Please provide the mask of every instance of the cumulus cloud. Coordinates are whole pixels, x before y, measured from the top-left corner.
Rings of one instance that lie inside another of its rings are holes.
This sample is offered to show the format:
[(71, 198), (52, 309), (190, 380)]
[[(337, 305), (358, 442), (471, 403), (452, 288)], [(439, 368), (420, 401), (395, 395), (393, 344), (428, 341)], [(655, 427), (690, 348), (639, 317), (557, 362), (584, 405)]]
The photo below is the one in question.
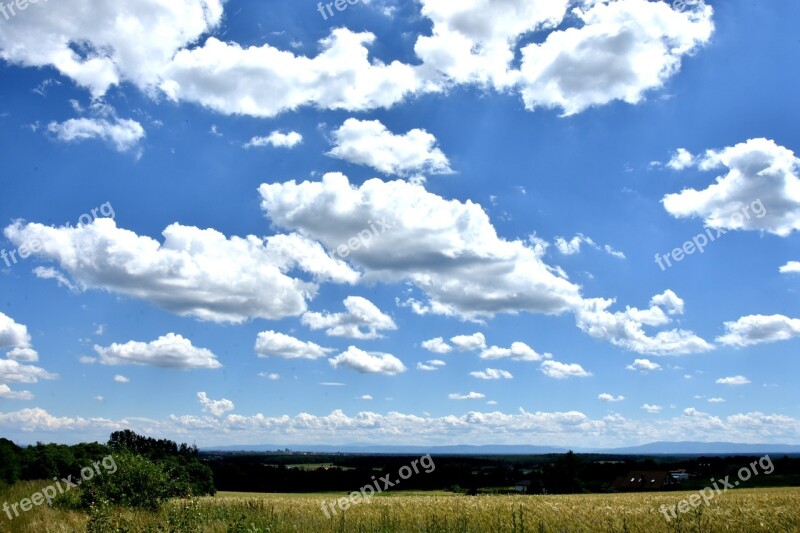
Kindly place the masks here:
[(46, 129), (59, 140), (65, 142), (77, 142), (92, 139), (99, 139), (109, 143), (119, 152), (125, 152), (135, 148), (146, 135), (145, 131), (139, 122), (129, 119), (120, 119), (115, 117), (111, 120), (102, 118), (74, 118), (60, 123), (52, 121)]
[(117, 227), (114, 219), (98, 218), (90, 224), (77, 227), (49, 227), (41, 224), (16, 222), (5, 228), (5, 236), (17, 245), (37, 239), (43, 244), (38, 257), (56, 262), (83, 287), (102, 289), (148, 300), (162, 308), (182, 316), (190, 316), (207, 321), (240, 323), (252, 318), (278, 319), (302, 314), (307, 308), (306, 300), (316, 295), (317, 285), (313, 282), (290, 277), (287, 272), (298, 269), (306, 271), (318, 281), (328, 280), (340, 283), (354, 283), (359, 276), (343, 262), (329, 257), (320, 245), (296, 234), (275, 236), (262, 239), (254, 236), (227, 238), (218, 231), (174, 224), (164, 229), (164, 243)]
[(130, 382), (129, 378), (123, 375), (118, 374), (114, 376), (113, 380), (118, 383), (122, 384), (126, 384)]
[(439, 354), (445, 354), (450, 352), (454, 349), (450, 345), (445, 342), (442, 337), (438, 337), (433, 339), (427, 340), (422, 342), (422, 347), (429, 351)]
[(0, 384), (0, 398), (15, 400), (24, 400), (28, 401), (34, 399), (34, 395), (29, 391), (14, 391), (9, 388), (7, 384)]
[(520, 83), (523, 100), (528, 109), (539, 107), (560, 107), (566, 116), (578, 113), (589, 107), (620, 100), (633, 104), (640, 102), (648, 90), (659, 88), (680, 69), (682, 59), (709, 41), (713, 31), (712, 8), (702, 3), (697, 8), (681, 12), (672, 9), (668, 3), (643, 0), (618, 0), (587, 3), (588, 8), (573, 10), (582, 23), (579, 27), (551, 32), (542, 43), (531, 43), (521, 49)]
[(448, 395), (449, 399), (454, 400), (462, 400), (481, 399), (485, 398), (485, 394), (474, 392), (470, 392), (466, 394), (454, 393)]
[(717, 379), (716, 382), (718, 384), (734, 386), (738, 386), (750, 384), (752, 382), (744, 376), (738, 375), (735, 376)]
[(425, 362), (419, 362), (417, 365), (417, 370), (426, 371), (435, 371), (442, 367), (447, 365), (444, 361), (433, 359), (435, 360), (429, 360)]
[(39, 359), (37, 352), (31, 348), (31, 337), (26, 326), (18, 323), (13, 319), (0, 311), (0, 350), (12, 348), (6, 356), (11, 359), (21, 362), (35, 362)]
[(345, 367), (362, 373), (375, 374), (381, 374), (389, 376), (393, 376), (406, 371), (407, 369), (403, 363), (397, 358), (391, 354), (379, 353), (368, 353), (351, 345), (347, 350), (336, 357), (329, 359), (331, 366), (335, 368)]
[(0, 384), (15, 383), (26, 383), (28, 384), (37, 383), (41, 380), (53, 380), (58, 379), (59, 375), (48, 372), (41, 368), (31, 365), (26, 365), (14, 360), (6, 359), (0, 359)]
[(624, 401), (626, 397), (619, 395), (620, 396), (615, 396), (611, 394), (607, 393), (602, 393), (598, 395), (598, 399), (603, 402), (608, 403), (612, 403)]
[(590, 377), (592, 374), (583, 369), (582, 365), (576, 364), (568, 364), (550, 360), (546, 360), (541, 365), (541, 371), (548, 377), (555, 379), (565, 379), (573, 377), (579, 377), (581, 378)]
[(428, 296), (427, 303), (412, 299), (407, 303), (419, 314), (431, 313), (473, 319), (505, 312), (529, 311), (555, 314), (566, 311), (580, 301), (579, 288), (557, 274), (540, 259), (541, 250), (521, 241), (507, 241), (499, 238), (485, 211), (471, 202), (449, 201), (427, 191), (423, 187), (403, 181), (368, 180), (360, 186), (353, 186), (344, 175), (329, 172), (318, 182), (264, 184), (260, 188), (263, 208), (274, 224), (297, 231), (333, 249), (373, 221), (386, 220), (393, 228), (365, 247), (352, 251), (348, 259), (365, 270), (364, 279), (391, 282), (409, 280)]
[(215, 37), (209, 37), (201, 47), (180, 50), (163, 70), (160, 88), (171, 100), (194, 102), (224, 114), (241, 114), (259, 117), (272, 117), (284, 111), (311, 105), (321, 109), (360, 111), (391, 106), (424, 87), (415, 67), (396, 61), (386, 64), (369, 57), (368, 46), (374, 43), (375, 35), (369, 32), (357, 33), (345, 28), (336, 28), (320, 42), (321, 52), (314, 57), (301, 56), (269, 45), (243, 47), (237, 43), (222, 41)]
[(256, 353), (261, 357), (278, 357), (286, 359), (307, 359), (314, 360), (324, 357), (335, 350), (328, 348), (324, 348), (312, 342), (305, 342), (285, 334), (272, 331), (266, 331), (258, 334), (255, 349)]
[(726, 334), (716, 339), (719, 343), (738, 347), (742, 347), (787, 340), (800, 336), (800, 319), (792, 319), (782, 315), (765, 316), (760, 314), (742, 317), (736, 321), (724, 323)]
[(518, 361), (538, 362), (544, 359), (551, 359), (552, 355), (548, 353), (542, 354), (537, 353), (534, 349), (522, 342), (513, 342), (510, 348), (503, 348), (496, 346), (492, 346), (483, 350), (480, 355), (481, 359), (490, 360), (509, 358)]
[(796, 261), (790, 261), (785, 265), (781, 266), (779, 270), (781, 274), (800, 274), (800, 262)]
[(477, 332), (471, 335), (461, 335), (452, 337), (450, 341), (457, 351), (473, 351), (482, 349), (486, 347), (486, 340), (484, 334)]
[(392, 133), (379, 120), (367, 121), (349, 118), (333, 134), (334, 146), (328, 155), (356, 164), (368, 166), (388, 175), (406, 176), (416, 174), (447, 174), (452, 172), (448, 159), (438, 147), (436, 138), (425, 130), (414, 129), (402, 135)]
[(383, 338), (382, 331), (392, 331), (398, 328), (391, 317), (383, 313), (370, 301), (362, 297), (351, 296), (346, 298), (343, 303), (346, 309), (345, 313), (326, 313), (306, 312), (302, 318), (302, 323), (314, 330), (326, 329), (326, 335), (360, 339), (374, 339)]
[(369, 411), (348, 415), (340, 410), (332, 410), (329, 414), (313, 415), (306, 413), (266, 416), (260, 413), (244, 416), (232, 414), (223, 417), (203, 416), (172, 416), (159, 420), (146, 419), (116, 420), (53, 416), (43, 409), (24, 409), (16, 412), (0, 412), (0, 429), (5, 434), (38, 432), (48, 434), (68, 432), (76, 440), (103, 439), (111, 431), (129, 428), (141, 433), (149, 432), (175, 438), (190, 433), (197, 436), (199, 445), (257, 443), (268, 441), (288, 445), (300, 438), (308, 442), (345, 444), (354, 441), (379, 444), (395, 441), (398, 434), (411, 444), (430, 445), (441, 441), (443, 434), (450, 439), (467, 439), (474, 444), (516, 444), (530, 442), (532, 436), (540, 442), (558, 446), (615, 447), (623, 443), (633, 444), (664, 439), (670, 441), (694, 440), (763, 443), (797, 442), (800, 438), (800, 420), (785, 415), (756, 412), (737, 413), (726, 417), (717, 417), (690, 408), (673, 417), (654, 420), (633, 420), (614, 413), (593, 419), (578, 411), (556, 412), (528, 412), (522, 409), (515, 413), (469, 411), (460, 415), (424, 416), (399, 412), (380, 414)]
[(618, 251), (609, 245), (605, 245), (601, 246), (589, 237), (580, 233), (568, 241), (562, 237), (557, 237), (555, 243), (557, 250), (563, 255), (573, 255), (581, 252), (581, 245), (587, 245), (594, 249), (602, 251), (619, 259), (626, 259), (624, 253)]
[(662, 411), (662, 407), (659, 405), (653, 405), (645, 403), (641, 408), (649, 413), (654, 414), (660, 413)]
[(792, 151), (779, 145), (775, 141), (763, 138), (756, 138), (718, 151), (709, 150), (697, 159), (700, 170), (726, 169), (727, 173), (717, 178), (715, 183), (703, 190), (685, 189), (679, 193), (666, 195), (662, 201), (665, 209), (676, 218), (700, 217), (708, 227), (720, 230), (758, 230), (785, 237), (800, 229), (800, 179), (798, 175), (800, 162)]
[(647, 373), (653, 371), (660, 370), (663, 368), (658, 363), (652, 362), (647, 359), (636, 359), (632, 364), (626, 367), (629, 370), (635, 371), (639, 371), (643, 373)]
[(288, 148), (290, 149), (302, 143), (303, 139), (302, 135), (294, 131), (292, 131), (285, 133), (278, 131), (274, 131), (267, 136), (258, 136), (254, 137), (244, 145), (245, 148), (249, 148), (269, 146), (280, 148)]
[(206, 349), (194, 347), (191, 341), (179, 335), (169, 333), (150, 343), (131, 341), (124, 344), (114, 343), (108, 347), (94, 346), (94, 350), (98, 355), (100, 363), (106, 365), (146, 365), (164, 368), (185, 369), (214, 369), (222, 367), (215, 354)]
[(78, 4), (53, 3), (34, 5), (22, 16), (15, 17), (14, 24), (0, 25), (0, 57), (12, 64), (35, 67), (51, 66), (81, 86), (90, 90), (94, 97), (101, 96), (112, 86), (128, 80), (141, 87), (149, 87), (158, 83), (164, 66), (168, 64), (176, 52), (216, 26), (222, 20), (223, 0), (121, 0), (110, 5), (102, 0), (79, 0)]
[(692, 167), (695, 163), (695, 157), (687, 150), (683, 148), (679, 148), (673, 155), (667, 165), (671, 169), (679, 171)]
[(227, 399), (215, 400), (210, 399), (205, 392), (197, 392), (198, 401), (202, 407), (203, 412), (207, 412), (218, 417), (223, 415), (227, 412), (234, 410), (235, 404), (231, 401)]
[(655, 336), (648, 335), (644, 330), (644, 326), (659, 327), (669, 324), (672, 320), (666, 314), (679, 315), (683, 313), (684, 307), (683, 301), (674, 292), (669, 291), (655, 296), (650, 303), (650, 308), (642, 310), (629, 306), (625, 311), (611, 312), (607, 310), (615, 301), (607, 299), (585, 299), (576, 313), (578, 327), (594, 338), (610, 341), (613, 345), (641, 354), (660, 355), (680, 355), (706, 352), (715, 349), (712, 345), (690, 331), (678, 329), (658, 332)]
[(490, 380), (513, 379), (513, 375), (509, 372), (504, 370), (488, 368), (483, 371), (476, 371), (470, 372), (470, 376), (480, 379), (486, 380)]

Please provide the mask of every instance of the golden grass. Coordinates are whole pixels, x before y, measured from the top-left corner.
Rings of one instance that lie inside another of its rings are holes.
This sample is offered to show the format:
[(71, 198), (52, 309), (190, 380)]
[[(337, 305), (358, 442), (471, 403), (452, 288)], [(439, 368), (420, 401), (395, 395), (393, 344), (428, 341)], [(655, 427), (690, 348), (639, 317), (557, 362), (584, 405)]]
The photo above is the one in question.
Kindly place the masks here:
[[(374, 498), (329, 518), (322, 512), (321, 503), (341, 497), (342, 493), (292, 495), (274, 494), (221, 493), (216, 497), (171, 501), (158, 513), (116, 511), (98, 516), (92, 521), (93, 531), (248, 533), (329, 532), (379, 532), (383, 533), (534, 532), (572, 533), (617, 532), (644, 533), (673, 532), (800, 532), (800, 488), (780, 489), (737, 489), (719, 496), (707, 507), (703, 505), (669, 522), (659, 510), (662, 504), (673, 505), (694, 493), (664, 493), (546, 496), (467, 496), (437, 493), (432, 495), (396, 493), (389, 497)], [(8, 533), (84, 531), (87, 516), (55, 509), (38, 508), (9, 524), (6, 516), (0, 516), (0, 532)], [(17, 501), (37, 489), (35, 484), (20, 484), (11, 489), (12, 495), (0, 492), (0, 501)]]

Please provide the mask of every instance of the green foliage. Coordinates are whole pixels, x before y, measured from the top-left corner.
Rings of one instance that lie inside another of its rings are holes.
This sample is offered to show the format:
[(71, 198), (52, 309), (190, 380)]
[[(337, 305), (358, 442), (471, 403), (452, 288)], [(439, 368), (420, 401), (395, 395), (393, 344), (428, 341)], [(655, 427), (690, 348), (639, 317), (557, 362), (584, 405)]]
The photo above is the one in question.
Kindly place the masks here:
[(109, 473), (96, 476), (82, 484), (82, 494), (81, 501), (84, 508), (101, 507), (109, 504), (131, 508), (140, 508), (152, 510), (157, 510), (165, 500), (173, 496), (176, 488), (172, 480), (163, 466), (141, 456), (124, 451), (113, 455), (118, 470), (113, 474)]
[(4, 438), (0, 440), (0, 481), (11, 484), (20, 479), (21, 470), (20, 455), (21, 449), (12, 442)]

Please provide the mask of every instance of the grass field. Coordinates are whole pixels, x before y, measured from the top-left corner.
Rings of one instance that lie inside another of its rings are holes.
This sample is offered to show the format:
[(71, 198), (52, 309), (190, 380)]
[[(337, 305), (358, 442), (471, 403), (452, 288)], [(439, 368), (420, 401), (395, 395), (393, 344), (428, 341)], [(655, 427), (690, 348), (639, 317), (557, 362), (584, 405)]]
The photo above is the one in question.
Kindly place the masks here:
[[(323, 502), (345, 495), (341, 493), (299, 495), (274, 494), (220, 493), (216, 497), (171, 501), (158, 513), (122, 511), (117, 510), (96, 514), (90, 522), (90, 531), (105, 532), (272, 532), (379, 532), (383, 533), (428, 532), (434, 533), (469, 532), (550, 532), (554, 533), (625, 532), (649, 533), (668, 532), (800, 532), (800, 488), (781, 489), (738, 489), (718, 496), (709, 507), (702, 506), (668, 522), (659, 510), (662, 504), (673, 505), (694, 493), (667, 493), (543, 496), (466, 496), (443, 493), (397, 493), (382, 495), (327, 519), (321, 508)], [(85, 531), (90, 518), (81, 513), (41, 507), (9, 522), (4, 514), (0, 516), (0, 532), (25, 533)], [(0, 493), (0, 502), (16, 502), (42, 487), (44, 483), (21, 483)]]

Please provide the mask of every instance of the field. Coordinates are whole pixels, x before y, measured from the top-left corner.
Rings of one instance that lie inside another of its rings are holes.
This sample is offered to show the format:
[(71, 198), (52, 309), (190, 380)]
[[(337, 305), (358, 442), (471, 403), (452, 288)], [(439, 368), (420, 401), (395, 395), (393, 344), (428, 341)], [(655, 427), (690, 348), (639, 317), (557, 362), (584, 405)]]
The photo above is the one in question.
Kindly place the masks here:
[[(466, 496), (443, 493), (396, 493), (380, 495), (327, 519), (322, 510), (323, 503), (344, 495), (340, 493), (296, 495), (221, 493), (215, 497), (171, 501), (158, 513), (119, 511), (96, 514), (90, 524), (90, 531), (151, 532), (312, 532), (316, 533), (337, 532), (482, 532), (551, 532), (555, 533), (602, 532), (656, 533), (661, 532), (800, 532), (800, 488), (781, 489), (738, 489), (719, 496), (707, 507), (703, 505), (668, 522), (659, 510), (662, 504), (673, 505), (694, 493), (607, 494), (555, 496)], [(5, 515), (0, 515), (0, 532), (73, 532), (86, 530), (88, 517), (82, 513), (39, 507), (10, 523)], [(0, 492), (0, 501), (15, 502), (44, 485), (28, 482)]]

